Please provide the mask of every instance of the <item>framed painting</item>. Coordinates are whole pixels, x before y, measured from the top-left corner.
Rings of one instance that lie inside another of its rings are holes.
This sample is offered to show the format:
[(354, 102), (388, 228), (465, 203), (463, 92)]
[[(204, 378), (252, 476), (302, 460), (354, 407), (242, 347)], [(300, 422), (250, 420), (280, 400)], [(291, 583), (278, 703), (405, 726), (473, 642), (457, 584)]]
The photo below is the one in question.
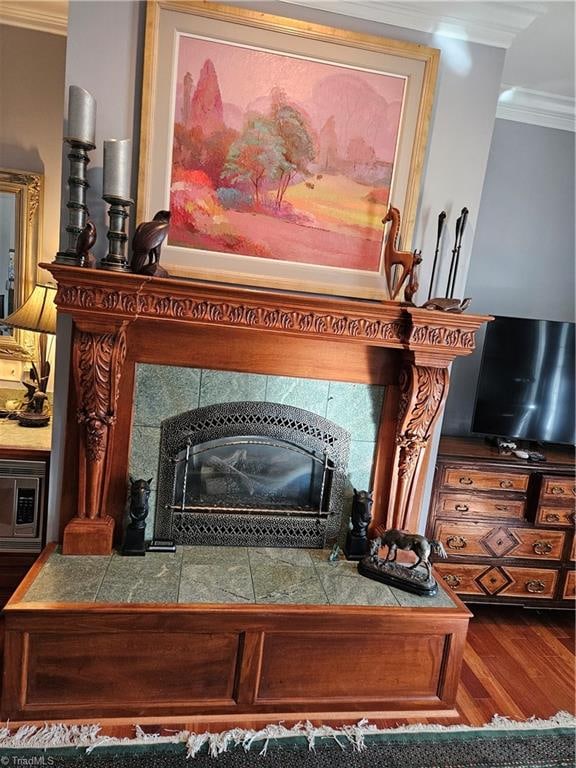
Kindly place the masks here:
[(172, 275), (318, 293), (388, 299), (383, 263), (384, 217), (390, 204), (402, 211), (401, 246), (409, 250), (418, 200), (439, 56), (437, 49), (317, 25), (219, 4), (162, 0), (148, 3), (144, 72), (137, 221), (150, 220), (159, 209), (171, 210), (170, 230), (161, 261)]

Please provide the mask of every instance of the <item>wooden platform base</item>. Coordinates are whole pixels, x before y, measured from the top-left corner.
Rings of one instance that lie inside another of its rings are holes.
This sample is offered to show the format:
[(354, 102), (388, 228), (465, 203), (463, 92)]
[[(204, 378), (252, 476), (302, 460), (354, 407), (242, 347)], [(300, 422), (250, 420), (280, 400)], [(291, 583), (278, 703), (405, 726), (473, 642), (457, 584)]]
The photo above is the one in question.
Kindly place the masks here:
[(62, 552), (66, 555), (110, 555), (112, 551), (114, 528), (114, 521), (109, 515), (94, 519), (74, 517), (65, 527), (63, 538)]
[(9, 720), (70, 719), (132, 718), (134, 722), (182, 718), (204, 727), (306, 718), (337, 723), (366, 716), (371, 718), (455, 716), (455, 701), (470, 612), (458, 601), (446, 607), (220, 604), (122, 604), (25, 602), (24, 596), (46, 559), (45, 553), (5, 609), (6, 626), (3, 691), (1, 717)]

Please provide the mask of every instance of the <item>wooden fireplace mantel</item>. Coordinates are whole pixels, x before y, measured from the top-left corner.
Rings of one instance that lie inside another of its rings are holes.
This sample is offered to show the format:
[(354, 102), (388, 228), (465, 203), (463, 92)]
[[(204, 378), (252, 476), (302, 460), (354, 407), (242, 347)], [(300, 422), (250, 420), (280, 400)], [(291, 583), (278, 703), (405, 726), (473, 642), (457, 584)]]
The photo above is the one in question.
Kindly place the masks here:
[(59, 311), (71, 315), (74, 325), (66, 457), (67, 481), (62, 506), (65, 554), (107, 554), (112, 548), (114, 523), (123, 515), (126, 494), (135, 364), (140, 362), (189, 366), (387, 385), (374, 464), (374, 526), (413, 528), (417, 525), (418, 505), (427, 445), (448, 390), (448, 366), (455, 357), (473, 352), (476, 331), (489, 317), (431, 311), (395, 302), (380, 302), (250, 288), (170, 278), (164, 279), (44, 263), (58, 283), (56, 302)]

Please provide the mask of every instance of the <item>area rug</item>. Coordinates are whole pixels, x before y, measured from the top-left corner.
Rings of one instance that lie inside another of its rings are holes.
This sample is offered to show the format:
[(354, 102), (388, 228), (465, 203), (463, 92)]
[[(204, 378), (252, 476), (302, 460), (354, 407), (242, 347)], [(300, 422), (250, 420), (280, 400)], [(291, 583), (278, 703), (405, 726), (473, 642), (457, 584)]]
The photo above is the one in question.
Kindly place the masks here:
[(47, 725), (41, 728), (27, 725), (13, 732), (9, 726), (0, 729), (0, 767), (35, 766), (112, 768), (176, 768), (180, 766), (199, 768), (332, 768), (575, 768), (576, 718), (564, 711), (547, 720), (533, 719), (519, 723), (496, 715), (491, 723), (480, 728), (461, 726), (412, 725), (381, 731), (365, 721), (338, 729), (302, 722), (289, 729), (281, 724), (270, 725), (257, 731), (238, 728), (220, 733), (197, 733), (186, 731), (162, 734), (147, 734), (136, 725), (134, 738), (118, 739), (102, 735), (99, 725), (81, 726)]

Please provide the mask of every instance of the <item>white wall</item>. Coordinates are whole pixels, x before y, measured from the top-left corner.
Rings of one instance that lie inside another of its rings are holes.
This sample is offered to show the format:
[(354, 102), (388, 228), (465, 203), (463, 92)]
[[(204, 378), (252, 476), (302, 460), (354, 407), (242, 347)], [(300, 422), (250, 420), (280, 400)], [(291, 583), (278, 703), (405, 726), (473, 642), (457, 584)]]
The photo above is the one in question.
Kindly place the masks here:
[(44, 174), (43, 246), (39, 261), (51, 261), (58, 250), (61, 179), (62, 118), (66, 45), (66, 37), (0, 24), (0, 167)]
[[(11, 169), (44, 174), (44, 181), (41, 244), (38, 260), (48, 262), (54, 258), (59, 242), (61, 175), (62, 114), (63, 110), (66, 37), (0, 24), (0, 168)], [(0, 387), (19, 388), (23, 370), (21, 362), (0, 360)], [(42, 270), (38, 275), (38, 281), (47, 281), (51, 277)]]
[[(490, 154), (470, 268), (465, 293), (473, 297), (475, 310), (488, 314), (565, 321), (575, 321), (575, 195), (574, 191), (575, 133), (503, 120), (497, 120)], [(454, 362), (452, 385), (446, 406), (443, 430), (446, 434), (469, 435), (481, 356), (481, 342), (474, 356)]]
[[(457, 292), (464, 285), (489, 150), (504, 57), (504, 50), (439, 37), (340, 15), (291, 6), (276, 2), (258, 2), (242, 6), (353, 30), (431, 45), (442, 50), (439, 78), (422, 190), (422, 197), (413, 246), (421, 248), (425, 259), (421, 273), (422, 287), (420, 298), (425, 297), (432, 261), (438, 212), (444, 208), (450, 213), (449, 226), (453, 229), (456, 212), (465, 205), (471, 210), (469, 225), (463, 245)], [(98, 257), (106, 251), (103, 242), (106, 223), (103, 209), (98, 200), (101, 182), (101, 148), (103, 139), (130, 137), (134, 138), (134, 167), (136, 167), (143, 35), (143, 5), (135, 2), (100, 3), (71, 0), (69, 12), (69, 33), (65, 81), (84, 87), (93, 93), (98, 103), (97, 134), (98, 151), (92, 154), (92, 169), (88, 177), (93, 186), (89, 198), (90, 212), (99, 229)], [(58, 415), (63, 416), (64, 389), (58, 392)], [(441, 274), (447, 274), (447, 242)], [(53, 515), (57, 507), (57, 499), (53, 497), (50, 502)], [(55, 454), (54, 465), (62, 461)], [(133, 189), (137, 180), (133, 173)], [(55, 443), (62, 439), (55, 435)]]

